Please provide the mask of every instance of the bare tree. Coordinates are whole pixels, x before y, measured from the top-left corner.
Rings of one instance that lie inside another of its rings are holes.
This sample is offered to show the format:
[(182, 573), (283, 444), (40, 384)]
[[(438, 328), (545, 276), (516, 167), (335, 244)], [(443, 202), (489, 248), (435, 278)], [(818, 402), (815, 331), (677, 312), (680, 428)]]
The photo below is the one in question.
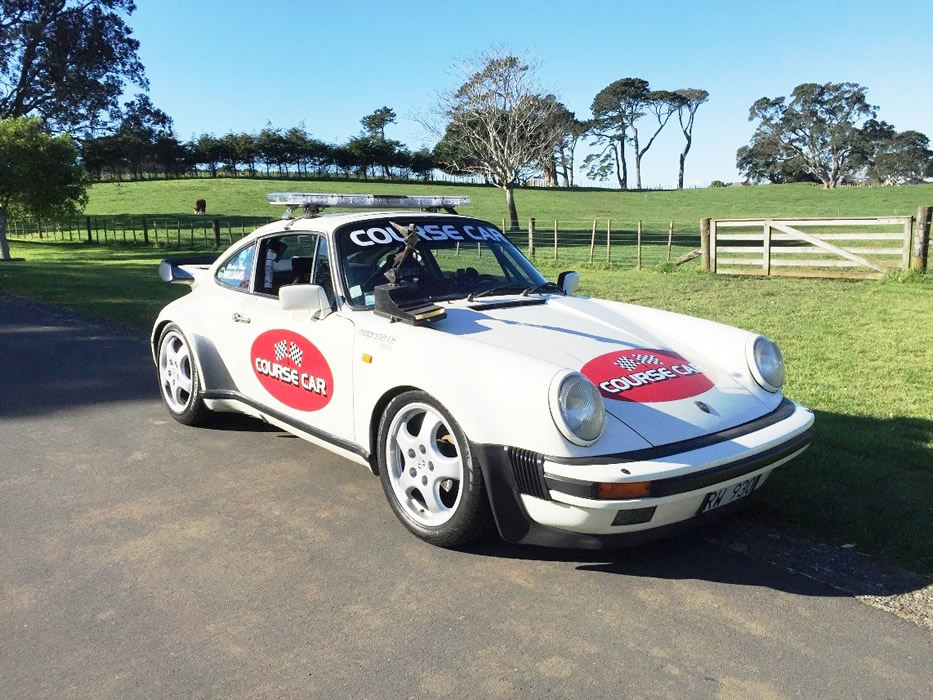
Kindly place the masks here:
[(679, 159), (678, 189), (683, 189), (685, 161), (692, 144), (692, 135), (695, 115), (699, 107), (709, 99), (708, 91), (701, 89), (687, 88), (674, 91), (683, 99), (677, 110), (681, 128), (685, 138), (685, 145)]
[(498, 48), (468, 60), (459, 68), (464, 83), (456, 90), (442, 94), (438, 108), (440, 115), (446, 122), (444, 137), (434, 152), (441, 166), (451, 171), (476, 173), (504, 191), (512, 230), (518, 230), (519, 224), (513, 189), (536, 174), (560, 137), (560, 120), (554, 116), (560, 102), (541, 89), (536, 79), (536, 65)]

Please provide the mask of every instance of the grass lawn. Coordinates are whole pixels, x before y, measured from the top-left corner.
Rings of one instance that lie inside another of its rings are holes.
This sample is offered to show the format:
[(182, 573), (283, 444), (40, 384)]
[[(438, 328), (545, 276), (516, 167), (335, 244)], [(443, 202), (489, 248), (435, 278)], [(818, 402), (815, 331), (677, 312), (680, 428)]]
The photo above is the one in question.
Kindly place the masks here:
[[(758, 517), (894, 560), (921, 573), (933, 573), (933, 278), (873, 282), (727, 277), (699, 273), (688, 266), (673, 273), (610, 269), (584, 265), (582, 293), (689, 313), (764, 333), (780, 343), (788, 364), (787, 394), (817, 411), (817, 436), (811, 449), (787, 468), (776, 472), (764, 491)], [(695, 228), (700, 217), (904, 215), (914, 213), (920, 204), (933, 204), (933, 186), (822, 191), (809, 185), (645, 193), (521, 191), (517, 196), (521, 216), (586, 220), (595, 216), (651, 220)], [(58, 304), (147, 330), (162, 304), (184, 293), (186, 287), (159, 282), (155, 267), (165, 250), (59, 242), (12, 241), (13, 255), (27, 258), (26, 262), (0, 264), (0, 289)], [(380, 192), (403, 191), (466, 193), (475, 198), (467, 213), (501, 222), (502, 193), (488, 188), (444, 186), (389, 186), (378, 183), (309, 183), (236, 179), (112, 184), (94, 187), (88, 213), (186, 216), (198, 196), (207, 198), (209, 216), (266, 216), (273, 209), (265, 203), (265, 192), (279, 190)], [(539, 253), (539, 266), (552, 280), (568, 263), (550, 263)], [(170, 255), (185, 254), (185, 249), (173, 248)]]

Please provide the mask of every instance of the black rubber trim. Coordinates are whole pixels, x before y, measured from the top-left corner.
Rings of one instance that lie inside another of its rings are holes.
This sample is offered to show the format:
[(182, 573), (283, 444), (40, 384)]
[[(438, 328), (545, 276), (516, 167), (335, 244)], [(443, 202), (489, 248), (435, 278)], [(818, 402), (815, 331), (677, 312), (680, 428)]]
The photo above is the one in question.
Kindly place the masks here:
[(225, 400), (243, 403), (277, 420), (342, 449), (352, 452), (367, 460), (370, 456), (368, 451), (356, 444), (333, 435), (325, 431), (318, 429), (258, 402), (236, 391), (228, 390), (210, 390), (202, 393), (201, 398), (209, 400)]
[(730, 440), (762, 429), (786, 419), (797, 410), (797, 406), (786, 397), (775, 410), (752, 421), (717, 432), (690, 439), (659, 446), (626, 452), (604, 455), (572, 458), (566, 457), (545, 457), (549, 461), (560, 464), (575, 465), (597, 465), (641, 461), (649, 461), (702, 448)]
[(488, 495), (498, 530), (502, 538), (508, 542), (548, 547), (599, 550), (633, 546), (694, 529), (702, 524), (720, 519), (746, 507), (750, 503), (757, 499), (758, 489), (749, 496), (705, 514), (700, 514), (684, 521), (638, 531), (596, 535), (569, 531), (540, 524), (530, 519), (519, 497), (508, 455), (508, 448), (500, 445), (473, 445), (473, 455), (478, 458), (486, 483)]
[[(813, 427), (781, 444), (760, 453), (702, 471), (664, 479), (652, 480), (650, 497), (661, 497), (694, 491), (738, 477), (761, 469), (809, 446), (814, 431)], [(545, 481), (549, 489), (573, 496), (597, 500), (597, 483), (546, 475)]]
[(488, 310), (524, 306), (538, 305), (545, 304), (547, 300), (546, 298), (535, 298), (531, 299), (525, 298), (513, 299), (505, 301), (482, 303), (478, 302), (471, 304), (468, 308), (475, 310)]

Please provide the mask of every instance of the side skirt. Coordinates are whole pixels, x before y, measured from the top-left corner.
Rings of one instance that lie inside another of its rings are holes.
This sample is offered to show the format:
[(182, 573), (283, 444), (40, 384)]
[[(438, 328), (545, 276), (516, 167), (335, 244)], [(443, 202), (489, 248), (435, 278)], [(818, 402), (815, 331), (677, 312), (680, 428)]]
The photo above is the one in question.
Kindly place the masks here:
[(370, 456), (369, 451), (354, 443), (313, 427), (281, 412), (264, 405), (236, 391), (226, 390), (209, 390), (202, 393), (202, 399), (211, 400), (235, 401), (246, 405), (277, 423), (305, 434), (324, 444), (325, 447), (332, 447), (355, 456), (365, 464), (369, 465)]

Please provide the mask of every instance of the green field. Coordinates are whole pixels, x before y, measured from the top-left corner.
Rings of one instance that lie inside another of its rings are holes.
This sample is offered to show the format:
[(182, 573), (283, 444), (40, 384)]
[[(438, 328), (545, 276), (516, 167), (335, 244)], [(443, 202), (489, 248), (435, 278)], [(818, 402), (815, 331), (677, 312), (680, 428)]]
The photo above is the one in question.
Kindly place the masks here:
[[(876, 282), (724, 277), (701, 273), (688, 265), (674, 273), (604, 269), (584, 266), (583, 293), (689, 313), (765, 333), (780, 343), (788, 363), (787, 394), (817, 410), (817, 435), (812, 448), (788, 468), (777, 472), (763, 494), (763, 505), (755, 512), (769, 521), (896, 561), (922, 573), (933, 573), (933, 322), (933, 279), (908, 274)], [(517, 198), (521, 217), (581, 219), (596, 217), (664, 222), (673, 218), (679, 227), (695, 226), (701, 217), (904, 215), (933, 202), (933, 186), (823, 191), (810, 185), (646, 193), (520, 191)], [(28, 258), (26, 262), (0, 265), (0, 289), (56, 303), (145, 329), (161, 305), (185, 290), (158, 282), (154, 266), (165, 250), (79, 243), (12, 241), (13, 254)], [(187, 217), (187, 209), (199, 195), (207, 199), (209, 216), (266, 216), (271, 208), (263, 198), (269, 190), (398, 192), (387, 185), (279, 182), (234, 180), (102, 184), (93, 190), (88, 213)], [(432, 185), (404, 190), (467, 193), (475, 198), (467, 213), (501, 222), (502, 193), (487, 188)], [(542, 261), (542, 268), (551, 279), (564, 265)]]

